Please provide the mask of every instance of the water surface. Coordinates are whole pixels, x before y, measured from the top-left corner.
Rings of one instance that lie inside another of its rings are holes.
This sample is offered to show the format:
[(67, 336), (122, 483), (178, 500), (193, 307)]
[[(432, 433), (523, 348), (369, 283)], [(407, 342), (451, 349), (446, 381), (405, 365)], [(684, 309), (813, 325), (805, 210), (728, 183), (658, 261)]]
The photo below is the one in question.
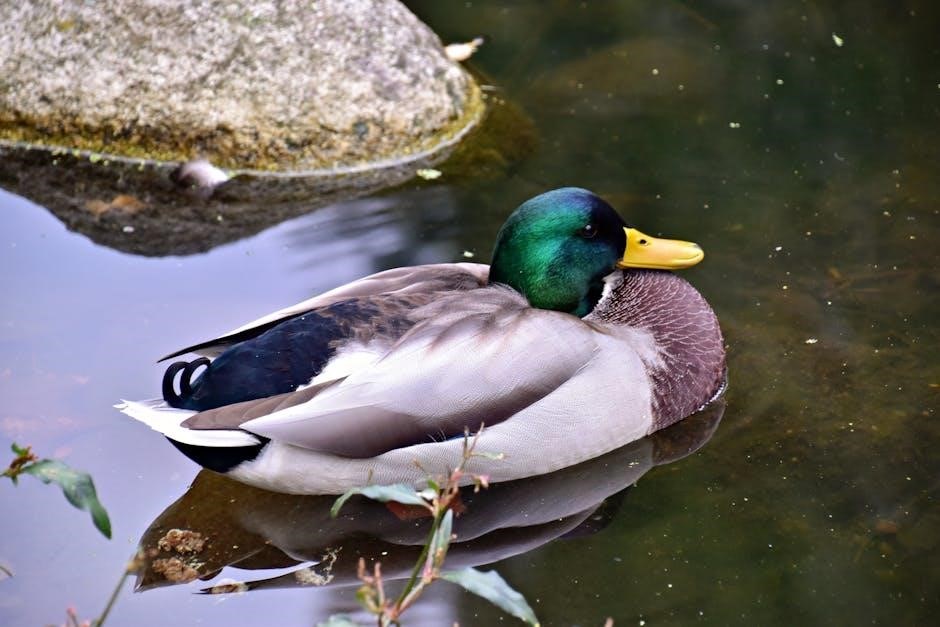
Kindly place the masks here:
[[(99, 612), (141, 535), (159, 514), (183, 494), (199, 470), (154, 433), (110, 409), (118, 399), (155, 396), (162, 372), (153, 360), (171, 350), (215, 335), (269, 311), (382, 268), (466, 258), (487, 262), (496, 229), (513, 207), (532, 194), (561, 185), (583, 185), (603, 195), (633, 224), (649, 232), (698, 241), (706, 251), (706, 262), (684, 274), (713, 303), (728, 343), (731, 384), (721, 425), (703, 450), (645, 474), (600, 530), (552, 542), (493, 565), (530, 600), (545, 625), (600, 625), (610, 615), (620, 624), (926, 624), (940, 610), (940, 527), (937, 405), (938, 211), (940, 204), (940, 46), (935, 38), (939, 15), (933, 3), (803, 2), (460, 3), (410, 3), (448, 41), (490, 35), (474, 63), (496, 92), (527, 110), (542, 135), (536, 154), (498, 179), (443, 178), (319, 210), (203, 255), (150, 259), (114, 252), (68, 230), (42, 208), (0, 190), (0, 445), (15, 441), (91, 472), (113, 521), (114, 539), (108, 542), (54, 490), (28, 478), (0, 488), (3, 511), (0, 563), (16, 574), (0, 583), (0, 624), (37, 625), (62, 622), (68, 605), (87, 618)], [(331, 612), (355, 608), (353, 590), (266, 590), (222, 598), (195, 595), (199, 582), (120, 597), (111, 624), (311, 625)], [(485, 603), (443, 584), (410, 614), (409, 624), (492, 624), (501, 615)], [(221, 577), (247, 578), (245, 571), (227, 569)]]

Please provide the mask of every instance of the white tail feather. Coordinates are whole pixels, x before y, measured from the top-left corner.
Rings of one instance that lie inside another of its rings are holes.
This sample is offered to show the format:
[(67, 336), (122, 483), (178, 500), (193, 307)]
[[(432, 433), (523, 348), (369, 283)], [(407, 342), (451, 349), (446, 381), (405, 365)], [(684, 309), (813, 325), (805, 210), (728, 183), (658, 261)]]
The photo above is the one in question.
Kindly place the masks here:
[(245, 431), (224, 429), (214, 430), (194, 430), (183, 427), (181, 423), (198, 412), (170, 407), (163, 399), (151, 399), (140, 401), (124, 401), (114, 406), (121, 412), (146, 424), (155, 430), (175, 441), (198, 446), (221, 447), (234, 447), (255, 445), (260, 443), (259, 439)]

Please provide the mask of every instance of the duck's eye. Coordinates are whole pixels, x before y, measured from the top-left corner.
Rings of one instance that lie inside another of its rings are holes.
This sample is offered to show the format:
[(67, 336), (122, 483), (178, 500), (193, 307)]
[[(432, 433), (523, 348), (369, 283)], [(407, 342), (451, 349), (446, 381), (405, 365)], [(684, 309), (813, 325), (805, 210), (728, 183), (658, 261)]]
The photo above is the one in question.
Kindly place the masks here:
[(637, 242), (641, 245), (645, 246), (649, 244), (648, 240), (644, 239), (641, 239)]
[(596, 236), (598, 229), (593, 223), (589, 223), (581, 228), (578, 233), (582, 237), (586, 239), (592, 238)]

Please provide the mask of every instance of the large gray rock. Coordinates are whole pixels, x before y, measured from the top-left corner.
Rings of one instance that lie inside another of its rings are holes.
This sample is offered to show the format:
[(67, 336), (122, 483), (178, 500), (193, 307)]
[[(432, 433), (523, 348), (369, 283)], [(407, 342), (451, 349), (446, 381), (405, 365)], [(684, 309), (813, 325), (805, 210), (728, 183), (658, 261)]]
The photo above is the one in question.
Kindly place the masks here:
[[(535, 129), (520, 111), (500, 98), (485, 98), (472, 78), (444, 55), (439, 39), (396, 0), (324, 0), (302, 3), (225, 2), (36, 0), (19, 3), (0, 1), (0, 186), (48, 208), (67, 226), (104, 245), (141, 255), (183, 255), (201, 252), (318, 207), (372, 193), (411, 180), (421, 168), (442, 167), (445, 179), (496, 176), (532, 150)], [(211, 187), (192, 190), (170, 181), (178, 163), (203, 157), (228, 170), (231, 179)]]
[(225, 3), (170, 0), (123, 1), (119, 0), (32, 0), (28, 2), (0, 2), (0, 139), (129, 157), (181, 162), (201, 155), (226, 169), (296, 171), (360, 168), (428, 152), (464, 131), (480, 117), (480, 90), (462, 68), (447, 58), (437, 36), (396, 0), (318, 0), (314, 2), (264, 2), (240, 0)]

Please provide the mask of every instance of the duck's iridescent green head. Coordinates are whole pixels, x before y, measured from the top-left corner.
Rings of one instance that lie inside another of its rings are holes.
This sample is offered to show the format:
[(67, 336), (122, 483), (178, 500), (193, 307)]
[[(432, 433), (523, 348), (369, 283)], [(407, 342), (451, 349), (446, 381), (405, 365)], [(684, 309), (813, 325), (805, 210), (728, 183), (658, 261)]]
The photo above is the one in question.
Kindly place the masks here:
[(582, 316), (592, 309), (603, 290), (603, 277), (610, 273), (622, 256), (626, 246), (625, 223), (610, 205), (589, 191), (577, 188), (562, 188), (542, 194), (525, 202), (515, 210), (498, 233), (492, 260), (489, 281), (508, 285), (523, 294), (534, 307), (562, 311)]
[(525, 202), (515, 210), (498, 233), (490, 270), (489, 282), (506, 284), (524, 295), (533, 307), (561, 311), (583, 316), (591, 311), (603, 292), (603, 278), (619, 267), (675, 268), (692, 266), (702, 258), (701, 248), (693, 244), (653, 238), (627, 227), (613, 208), (593, 193), (579, 188), (561, 188), (540, 195)]

